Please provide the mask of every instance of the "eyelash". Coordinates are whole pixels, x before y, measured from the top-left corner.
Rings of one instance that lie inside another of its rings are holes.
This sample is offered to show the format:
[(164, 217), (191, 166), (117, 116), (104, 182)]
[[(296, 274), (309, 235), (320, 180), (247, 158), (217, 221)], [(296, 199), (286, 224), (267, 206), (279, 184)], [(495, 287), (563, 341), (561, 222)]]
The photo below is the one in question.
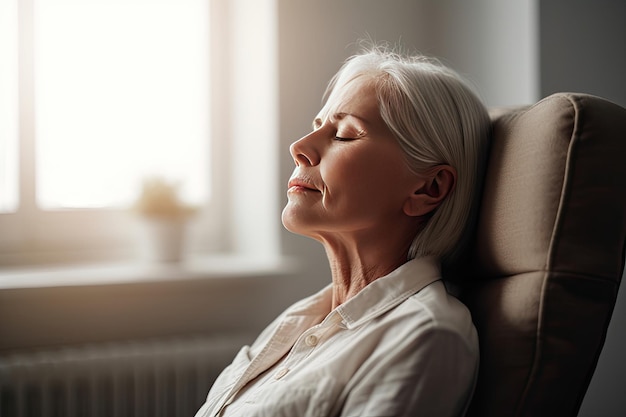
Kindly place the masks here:
[[(356, 135), (357, 136), (343, 137), (335, 135), (334, 139), (337, 141), (343, 142), (347, 142), (355, 140), (360, 138), (364, 136), (366, 134), (365, 133), (361, 128)], [(319, 120), (315, 120), (312, 125), (312, 130), (315, 131), (321, 128), (322, 124)]]

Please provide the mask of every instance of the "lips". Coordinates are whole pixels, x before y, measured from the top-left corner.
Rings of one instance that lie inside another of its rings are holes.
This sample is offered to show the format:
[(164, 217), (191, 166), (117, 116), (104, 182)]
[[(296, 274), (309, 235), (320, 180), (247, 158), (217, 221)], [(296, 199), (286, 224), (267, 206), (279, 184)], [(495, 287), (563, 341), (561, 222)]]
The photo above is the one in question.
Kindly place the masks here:
[(288, 191), (314, 191), (319, 192), (319, 190), (309, 181), (305, 179), (296, 177), (289, 180), (288, 185)]

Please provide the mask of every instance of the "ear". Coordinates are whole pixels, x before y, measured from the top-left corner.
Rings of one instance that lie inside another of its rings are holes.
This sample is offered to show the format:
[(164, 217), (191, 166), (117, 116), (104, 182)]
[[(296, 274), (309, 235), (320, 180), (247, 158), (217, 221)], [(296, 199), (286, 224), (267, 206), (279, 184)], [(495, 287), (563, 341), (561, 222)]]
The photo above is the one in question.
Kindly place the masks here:
[(412, 194), (408, 196), (402, 209), (406, 215), (414, 217), (426, 215), (436, 209), (441, 203), (450, 193), (455, 186), (457, 174), (455, 169), (448, 165), (437, 165), (428, 171), (421, 177)]

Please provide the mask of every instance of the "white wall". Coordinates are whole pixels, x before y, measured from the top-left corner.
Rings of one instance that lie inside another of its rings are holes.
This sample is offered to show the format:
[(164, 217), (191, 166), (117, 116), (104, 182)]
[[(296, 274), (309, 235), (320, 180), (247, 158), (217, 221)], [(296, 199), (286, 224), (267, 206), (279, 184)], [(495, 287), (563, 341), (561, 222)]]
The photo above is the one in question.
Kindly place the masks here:
[(487, 105), (492, 106), (502, 106), (532, 103), (537, 100), (539, 88), (538, 71), (538, 25), (537, 5), (535, 0), (475, 0), (469, 1), (453, 0), (427, 1), (432, 12), (429, 18), (430, 29), (428, 35), (433, 46), (432, 52), (436, 55), (442, 57), (450, 66), (463, 74), (476, 84)]

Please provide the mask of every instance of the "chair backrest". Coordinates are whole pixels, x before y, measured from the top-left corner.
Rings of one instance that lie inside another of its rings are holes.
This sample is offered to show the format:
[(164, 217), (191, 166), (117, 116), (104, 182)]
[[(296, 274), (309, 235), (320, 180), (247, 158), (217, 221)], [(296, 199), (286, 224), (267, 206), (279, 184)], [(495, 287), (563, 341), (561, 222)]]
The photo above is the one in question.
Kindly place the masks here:
[(478, 385), (468, 414), (473, 417), (540, 416), (576, 416), (601, 351), (623, 271), (626, 234), (626, 109), (603, 99), (589, 95), (559, 93), (546, 98), (533, 106), (492, 111), (493, 138), (472, 254), (471, 281), (463, 285), (461, 296), (471, 310), (479, 333), (481, 348), (481, 362)]

